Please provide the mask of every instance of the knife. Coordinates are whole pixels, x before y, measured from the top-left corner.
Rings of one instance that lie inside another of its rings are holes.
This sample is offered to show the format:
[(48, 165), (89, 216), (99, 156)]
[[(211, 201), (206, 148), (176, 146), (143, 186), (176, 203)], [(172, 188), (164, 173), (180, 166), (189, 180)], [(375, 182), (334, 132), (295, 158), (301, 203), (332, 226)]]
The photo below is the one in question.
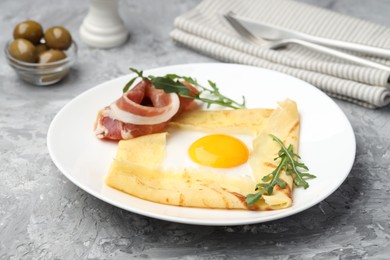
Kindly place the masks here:
[(231, 18), (235, 20), (243, 27), (254, 35), (267, 40), (284, 40), (288, 39), (297, 40), (301, 40), (325, 46), (329, 47), (342, 49), (357, 52), (368, 55), (373, 56), (390, 59), (390, 50), (382, 48), (353, 43), (342, 41), (318, 37), (299, 32), (274, 25), (269, 24), (251, 20), (243, 17), (238, 16), (230, 11), (227, 15)]

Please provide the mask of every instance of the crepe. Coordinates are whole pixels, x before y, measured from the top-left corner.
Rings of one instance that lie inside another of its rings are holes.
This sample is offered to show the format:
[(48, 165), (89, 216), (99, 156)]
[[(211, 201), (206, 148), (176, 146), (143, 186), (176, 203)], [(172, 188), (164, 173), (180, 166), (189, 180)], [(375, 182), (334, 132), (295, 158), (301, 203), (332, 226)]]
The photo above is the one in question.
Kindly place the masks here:
[(211, 133), (224, 131), (233, 134), (247, 134), (258, 135), (262, 130), (265, 125), (265, 123), (273, 111), (273, 109), (243, 109), (241, 110), (219, 110), (215, 111), (205, 110), (194, 110), (183, 113), (176, 117), (174, 119), (170, 124), (171, 127), (178, 127), (185, 129), (203, 131)]
[[(249, 158), (249, 163), (252, 169), (254, 178), (242, 178), (242, 176), (229, 176), (191, 169), (186, 169), (180, 172), (176, 171), (164, 171), (160, 167), (164, 157), (167, 133), (153, 134), (119, 142), (117, 155), (111, 166), (105, 181), (107, 185), (139, 198), (159, 203), (178, 206), (207, 208), (257, 210), (269, 210), (289, 207), (292, 203), (293, 180), (291, 176), (282, 173), (280, 177), (288, 185), (283, 189), (276, 185), (272, 194), (263, 196), (255, 205), (248, 206), (245, 201), (246, 194), (254, 193), (256, 184), (263, 182), (262, 178), (274, 170), (277, 164), (274, 160), (281, 147), (271, 139), (270, 134), (275, 135), (287, 145), (292, 144), (296, 153), (299, 139), (299, 116), (296, 103), (290, 99), (279, 103), (279, 107), (274, 110), (266, 109), (258, 109), (254, 120), (250, 120), (249, 114), (253, 114), (257, 110), (204, 111), (200, 111), (183, 114), (172, 123), (172, 127), (191, 128), (195, 127), (199, 130), (208, 131), (221, 127), (235, 133), (250, 133), (254, 134), (253, 149)], [(213, 120), (225, 116), (227, 120)]]

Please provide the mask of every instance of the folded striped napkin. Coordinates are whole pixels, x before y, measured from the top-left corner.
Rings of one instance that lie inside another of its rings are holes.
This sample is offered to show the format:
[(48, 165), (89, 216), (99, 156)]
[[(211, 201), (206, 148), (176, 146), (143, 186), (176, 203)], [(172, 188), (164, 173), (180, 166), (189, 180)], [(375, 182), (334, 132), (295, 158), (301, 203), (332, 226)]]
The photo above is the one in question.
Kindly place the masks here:
[[(291, 0), (203, 0), (198, 6), (175, 19), (175, 27), (170, 35), (176, 41), (197, 51), (225, 62), (241, 63), (271, 69), (295, 76), (312, 84), (331, 96), (371, 108), (383, 107), (390, 103), (389, 72), (352, 64), (340, 59), (316, 52), (297, 45), (290, 44), (286, 49), (272, 50), (248, 42), (242, 39), (224, 20), (221, 15), (230, 11), (240, 16), (321, 37), (334, 39), (390, 49), (390, 28), (366, 21), (344, 15), (328, 10)], [(390, 66), (390, 60), (379, 58), (370, 57), (370, 59)]]

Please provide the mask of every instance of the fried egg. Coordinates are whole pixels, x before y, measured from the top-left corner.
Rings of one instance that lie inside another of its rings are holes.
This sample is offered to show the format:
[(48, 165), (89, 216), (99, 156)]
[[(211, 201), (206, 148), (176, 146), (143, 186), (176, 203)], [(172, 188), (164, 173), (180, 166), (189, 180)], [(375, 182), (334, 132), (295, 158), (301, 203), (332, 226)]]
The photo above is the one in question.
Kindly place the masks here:
[(210, 174), (223, 174), (227, 176), (236, 176), (247, 177), (253, 179), (252, 170), (248, 162), (249, 157), (253, 147), (252, 143), (254, 137), (250, 135), (238, 134), (232, 134), (221, 132), (212, 134), (204, 132), (179, 129), (175, 129), (168, 133), (164, 159), (161, 166), (163, 171), (172, 171), (179, 172), (185, 170), (193, 172), (206, 172)]

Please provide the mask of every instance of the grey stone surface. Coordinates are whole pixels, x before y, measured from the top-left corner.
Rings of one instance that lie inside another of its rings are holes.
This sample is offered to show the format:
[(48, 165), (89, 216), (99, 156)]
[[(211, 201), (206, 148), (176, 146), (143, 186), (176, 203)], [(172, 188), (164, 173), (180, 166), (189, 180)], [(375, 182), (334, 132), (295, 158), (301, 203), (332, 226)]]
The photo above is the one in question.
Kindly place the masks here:
[[(46, 87), (33, 86), (19, 80), (12, 69), (6, 63), (4, 55), (0, 55), (0, 259), (128, 259), (133, 258), (236, 259), (240, 258), (283, 259), (390, 259), (390, 107), (376, 110), (370, 110), (341, 101), (335, 100), (352, 123), (357, 139), (357, 149), (356, 160), (350, 175), (337, 191), (320, 203), (305, 211), (291, 217), (262, 224), (228, 227), (194, 226), (167, 222), (146, 217), (122, 210), (97, 199), (75, 186), (63, 176), (51, 161), (46, 146), (46, 134), (51, 121), (60, 108), (77, 95), (98, 84), (126, 73), (129, 66), (144, 68), (196, 62), (216, 62), (209, 58), (173, 44), (168, 35), (172, 27), (174, 18), (197, 4), (198, 0), (135, 1), (129, 0), (120, 2), (120, 12), (132, 37), (124, 46), (108, 50), (88, 48), (79, 40), (78, 29), (87, 10), (87, 1), (1, 0), (0, 5), (1, 49), (12, 34), (12, 27), (19, 22), (29, 18), (39, 20), (45, 27), (60, 24), (70, 29), (79, 45), (79, 62), (66, 79), (57, 85)], [(390, 2), (386, 0), (304, 0), (304, 1), (347, 14), (390, 26)]]

